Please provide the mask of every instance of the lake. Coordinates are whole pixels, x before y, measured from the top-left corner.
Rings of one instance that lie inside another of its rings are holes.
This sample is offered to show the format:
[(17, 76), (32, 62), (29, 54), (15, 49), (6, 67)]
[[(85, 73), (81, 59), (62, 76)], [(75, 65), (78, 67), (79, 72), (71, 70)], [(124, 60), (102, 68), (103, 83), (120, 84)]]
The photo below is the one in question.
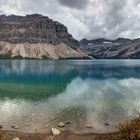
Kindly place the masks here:
[[(62, 130), (71, 130), (79, 132), (95, 132), (99, 133), (117, 131), (117, 125), (121, 122), (133, 119), (139, 114), (140, 110), (140, 60), (62, 60), (58, 61), (44, 60), (0, 60), (0, 124), (3, 125), (3, 129), (14, 130), (11, 126), (16, 125), (21, 126), (17, 131), (30, 132), (48, 132), (53, 127), (57, 127), (60, 122), (70, 122)], [(86, 129), (84, 125), (88, 123), (93, 126), (93, 129)]]

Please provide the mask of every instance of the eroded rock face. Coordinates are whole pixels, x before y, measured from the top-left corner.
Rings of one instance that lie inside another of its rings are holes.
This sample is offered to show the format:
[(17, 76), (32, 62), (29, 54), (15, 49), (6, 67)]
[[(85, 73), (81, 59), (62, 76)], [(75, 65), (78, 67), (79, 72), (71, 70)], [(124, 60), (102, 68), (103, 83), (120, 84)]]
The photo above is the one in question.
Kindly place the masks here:
[(62, 43), (62, 42), (65, 43), (73, 48), (78, 46), (79, 44), (77, 40), (73, 39), (73, 38), (68, 32), (66, 27), (60, 23), (52, 20), (47, 17), (36, 14), (32, 15), (28, 15), (24, 17), (20, 16), (10, 15), (12, 16), (6, 16), (4, 15), (0, 16), (0, 40), (2, 41), (6, 41), (12, 43), (23, 43), (27, 42), (32, 43), (50, 43), (56, 45)]
[(52, 20), (47, 17), (41, 15), (35, 14), (33, 15), (28, 15), (24, 17), (22, 16), (17, 16), (13, 15), (9, 16), (1, 15), (0, 18), (0, 56), (5, 57), (3, 56), (14, 57), (19, 56), (23, 57), (32, 58), (44, 58), (42, 57), (58, 59), (61, 58), (82, 58), (87, 57), (87, 55), (83, 53), (80, 49), (78, 49), (79, 45), (78, 41), (73, 38), (68, 32), (66, 27), (60, 23)]
[(0, 42), (0, 57), (3, 58), (27, 58), (40, 59), (44, 58), (51, 59), (70, 59), (75, 58), (75, 59), (87, 57), (88, 56), (79, 49), (73, 49), (67, 45), (63, 43), (56, 45), (49, 44), (45, 43), (23, 43), (13, 44), (5, 42)]

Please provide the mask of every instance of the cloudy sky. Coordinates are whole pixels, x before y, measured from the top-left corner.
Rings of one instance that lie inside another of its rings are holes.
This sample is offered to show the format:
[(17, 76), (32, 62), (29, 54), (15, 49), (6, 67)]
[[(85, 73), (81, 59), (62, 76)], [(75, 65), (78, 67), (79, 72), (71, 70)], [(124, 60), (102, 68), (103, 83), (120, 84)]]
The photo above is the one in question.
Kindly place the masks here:
[(119, 37), (132, 38), (136, 38), (140, 37), (140, 0), (0, 0), (0, 14), (13, 14), (24, 15), (28, 14), (37, 13), (45, 15), (64, 24), (68, 27), (69, 32), (76, 38), (80, 40), (80, 39), (85, 38), (91, 39), (100, 38), (109, 38), (114, 39)]

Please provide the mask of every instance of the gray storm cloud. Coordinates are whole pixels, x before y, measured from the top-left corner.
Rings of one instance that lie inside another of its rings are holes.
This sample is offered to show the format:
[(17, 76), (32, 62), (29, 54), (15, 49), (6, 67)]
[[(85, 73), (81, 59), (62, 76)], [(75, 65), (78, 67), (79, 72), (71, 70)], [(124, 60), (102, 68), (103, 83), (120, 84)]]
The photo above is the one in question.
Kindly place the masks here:
[(58, 0), (60, 3), (66, 6), (73, 8), (79, 9), (83, 9), (89, 4), (89, 0)]
[(69, 32), (76, 38), (80, 40), (80, 39), (85, 38), (91, 39), (98, 38), (107, 38), (114, 39), (119, 37), (132, 38), (139, 38), (140, 36), (140, 0), (54, 0), (56, 1), (48, 0), (11, 0), (0, 0), (0, 14), (4, 13), (7, 14), (13, 14), (24, 15), (28, 14), (37, 13), (45, 15), (64, 24), (68, 27)]

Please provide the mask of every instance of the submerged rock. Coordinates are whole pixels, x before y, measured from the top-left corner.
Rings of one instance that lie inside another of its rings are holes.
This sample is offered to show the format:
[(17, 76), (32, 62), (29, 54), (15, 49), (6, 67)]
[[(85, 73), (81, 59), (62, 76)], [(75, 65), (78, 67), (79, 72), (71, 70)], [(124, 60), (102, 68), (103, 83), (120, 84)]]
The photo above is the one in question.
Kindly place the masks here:
[(61, 134), (60, 130), (56, 129), (57, 128), (52, 128), (52, 131), (53, 135), (60, 135)]
[(111, 125), (107, 122), (103, 124), (106, 126), (108, 126)]
[(19, 129), (20, 127), (21, 126), (16, 126), (12, 125), (11, 127), (15, 129)]
[(60, 127), (64, 127), (66, 125), (62, 122), (60, 122), (58, 126)]
[(67, 122), (64, 124), (71, 124), (71, 122)]
[(90, 124), (88, 123), (84, 125), (86, 126), (84, 127), (92, 129), (94, 127)]
[(4, 128), (2, 127), (4, 126), (0, 125), (0, 129)]

